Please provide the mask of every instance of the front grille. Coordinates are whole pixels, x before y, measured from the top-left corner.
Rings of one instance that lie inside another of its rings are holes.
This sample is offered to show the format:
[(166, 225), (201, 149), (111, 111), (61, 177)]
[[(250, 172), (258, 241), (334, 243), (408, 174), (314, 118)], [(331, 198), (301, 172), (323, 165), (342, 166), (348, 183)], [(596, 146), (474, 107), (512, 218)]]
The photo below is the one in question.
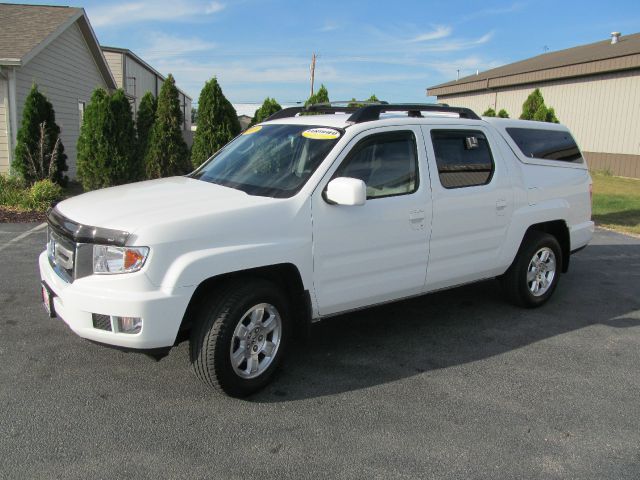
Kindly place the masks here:
[(74, 273), (74, 266), (76, 251), (76, 244), (72, 241), (57, 234), (50, 228), (48, 235), (48, 241), (47, 248), (49, 260), (57, 273), (64, 279), (69, 282), (73, 281)]
[(111, 316), (93, 313), (92, 315), (93, 327), (97, 329), (108, 331), (112, 331), (112, 327), (110, 317)]

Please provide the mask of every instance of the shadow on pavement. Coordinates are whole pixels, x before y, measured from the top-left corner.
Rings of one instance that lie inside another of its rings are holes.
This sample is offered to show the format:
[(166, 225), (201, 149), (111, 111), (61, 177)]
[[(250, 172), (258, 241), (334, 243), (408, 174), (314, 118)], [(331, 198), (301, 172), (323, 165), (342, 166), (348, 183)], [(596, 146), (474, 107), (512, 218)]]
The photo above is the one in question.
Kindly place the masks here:
[(280, 373), (271, 386), (249, 399), (255, 402), (277, 402), (324, 396), (370, 387), (426, 372), (484, 359), (520, 348), (548, 338), (599, 324), (615, 328), (630, 328), (640, 325), (640, 244), (625, 245), (593, 245), (573, 257), (569, 273), (563, 276), (554, 296), (548, 304), (536, 310), (519, 309), (504, 302), (497, 281), (491, 280), (326, 320), (313, 327), (311, 337), (306, 343), (293, 346)]

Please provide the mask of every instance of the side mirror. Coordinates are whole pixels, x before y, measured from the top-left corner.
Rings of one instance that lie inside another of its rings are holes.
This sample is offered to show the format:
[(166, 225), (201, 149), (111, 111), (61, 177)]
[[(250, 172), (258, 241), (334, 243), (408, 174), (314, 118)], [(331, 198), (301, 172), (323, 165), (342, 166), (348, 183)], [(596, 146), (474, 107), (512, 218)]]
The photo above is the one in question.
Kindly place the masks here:
[(363, 180), (347, 177), (341, 177), (331, 180), (327, 185), (325, 193), (325, 198), (329, 203), (347, 206), (360, 206), (365, 204), (366, 200), (366, 185)]

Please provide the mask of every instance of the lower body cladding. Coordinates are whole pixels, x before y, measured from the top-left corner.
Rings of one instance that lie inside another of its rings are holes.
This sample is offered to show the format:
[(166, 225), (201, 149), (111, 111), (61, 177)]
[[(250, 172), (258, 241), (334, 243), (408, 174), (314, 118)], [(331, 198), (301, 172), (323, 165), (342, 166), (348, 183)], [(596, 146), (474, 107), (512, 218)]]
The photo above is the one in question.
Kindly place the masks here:
[(100, 285), (91, 285), (91, 277), (86, 277), (71, 284), (62, 279), (51, 267), (45, 251), (39, 257), (40, 276), (51, 297), (50, 304), (56, 316), (60, 318), (79, 336), (92, 341), (114, 346), (137, 350), (158, 349), (172, 346), (175, 341), (182, 319), (195, 288), (187, 287), (180, 290), (178, 295), (170, 295), (160, 289), (147, 291), (123, 291), (108, 288), (105, 284), (109, 281), (103, 276), (100, 280)]

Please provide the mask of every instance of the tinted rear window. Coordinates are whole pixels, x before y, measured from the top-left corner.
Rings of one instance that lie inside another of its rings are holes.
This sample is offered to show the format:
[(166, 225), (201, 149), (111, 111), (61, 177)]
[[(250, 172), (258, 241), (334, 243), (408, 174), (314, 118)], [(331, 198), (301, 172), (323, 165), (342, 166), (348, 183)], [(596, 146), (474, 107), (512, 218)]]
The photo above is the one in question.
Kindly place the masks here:
[(523, 154), (529, 158), (534, 158), (579, 163), (583, 163), (582, 155), (575, 141), (569, 132), (554, 130), (522, 128), (507, 128), (506, 130)]

